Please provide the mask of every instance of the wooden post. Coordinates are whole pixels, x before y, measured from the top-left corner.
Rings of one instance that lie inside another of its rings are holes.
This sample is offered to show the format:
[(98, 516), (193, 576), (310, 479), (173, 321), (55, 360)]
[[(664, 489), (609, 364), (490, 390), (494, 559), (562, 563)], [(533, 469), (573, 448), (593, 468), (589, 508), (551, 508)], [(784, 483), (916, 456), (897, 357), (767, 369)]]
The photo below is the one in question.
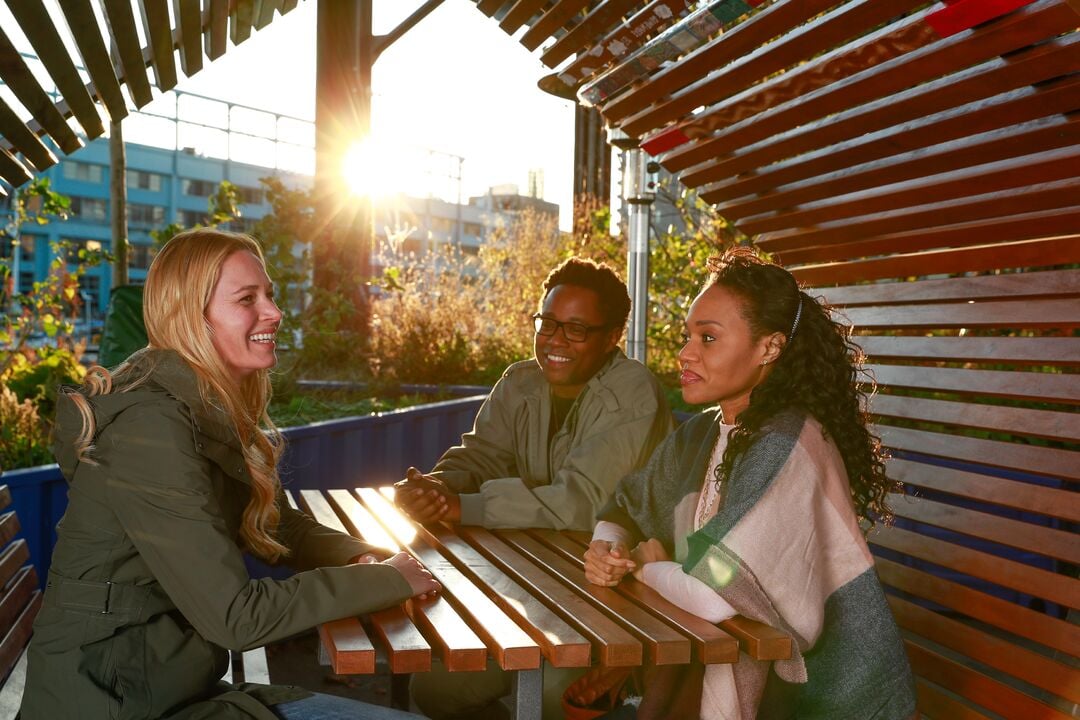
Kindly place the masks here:
[(110, 126), (110, 212), (112, 232), (112, 253), (114, 257), (112, 280), (113, 289), (128, 284), (128, 244), (126, 182), (126, 155), (120, 121), (111, 121)]

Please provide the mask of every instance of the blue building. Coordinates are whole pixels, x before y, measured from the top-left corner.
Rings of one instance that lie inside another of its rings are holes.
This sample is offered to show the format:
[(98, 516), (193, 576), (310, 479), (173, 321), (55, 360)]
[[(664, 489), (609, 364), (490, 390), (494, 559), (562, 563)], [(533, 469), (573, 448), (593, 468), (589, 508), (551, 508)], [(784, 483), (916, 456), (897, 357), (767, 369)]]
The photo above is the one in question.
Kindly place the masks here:
[[(132, 283), (142, 283), (155, 252), (149, 232), (175, 222), (186, 227), (207, 222), (208, 200), (223, 180), (237, 185), (242, 219), (231, 227), (236, 230), (247, 230), (271, 210), (258, 179), (274, 174), (292, 187), (311, 186), (311, 177), (280, 170), (198, 155), (191, 151), (178, 151), (128, 143), (126, 147), (127, 173), (129, 253), (129, 276)], [(54, 255), (51, 245), (59, 240), (71, 243), (70, 258), (81, 248), (110, 250), (111, 240), (109, 189), (110, 184), (109, 141), (102, 138), (90, 142), (73, 157), (66, 158), (42, 174), (50, 179), (51, 189), (71, 198), (71, 215), (67, 221), (53, 221), (46, 225), (26, 224), (20, 229), (17, 287), (19, 291), (29, 290), (33, 283), (46, 277)], [(111, 266), (103, 265), (89, 270), (81, 280), (81, 290), (89, 301), (93, 315), (100, 316), (106, 309), (111, 288)], [(4, 247), (3, 255), (13, 250)]]

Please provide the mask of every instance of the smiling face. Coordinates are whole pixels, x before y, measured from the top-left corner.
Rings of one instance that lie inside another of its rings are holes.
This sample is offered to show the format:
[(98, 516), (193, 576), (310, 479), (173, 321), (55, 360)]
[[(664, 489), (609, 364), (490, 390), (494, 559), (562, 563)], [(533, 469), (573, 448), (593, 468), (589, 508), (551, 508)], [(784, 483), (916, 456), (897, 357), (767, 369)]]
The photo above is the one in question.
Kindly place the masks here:
[(212, 330), (212, 343), (227, 368), (238, 383), (252, 372), (273, 367), (276, 363), (274, 339), (282, 314), (272, 299), (273, 288), (264, 268), (256, 256), (246, 251), (237, 251), (230, 255), (222, 265), (220, 276), (205, 310), (205, 317)]
[(734, 423), (738, 414), (748, 407), (751, 390), (767, 377), (782, 347), (783, 339), (779, 332), (754, 339), (749, 324), (742, 314), (742, 298), (723, 286), (713, 286), (700, 294), (692, 304), (686, 321), (685, 344), (679, 354), (681, 367), (680, 382), (684, 400), (693, 404), (720, 403), (726, 423)]
[[(588, 381), (605, 363), (609, 354), (617, 345), (622, 328), (606, 328), (590, 331), (584, 341), (572, 342), (567, 340), (562, 327), (550, 336), (536, 334), (534, 338), (534, 351), (536, 360), (556, 396), (564, 398), (576, 398)], [(594, 290), (573, 285), (558, 285), (552, 289), (545, 299), (539, 314), (543, 317), (565, 323), (573, 322), (591, 327), (604, 326), (606, 320), (601, 310), (600, 297)]]

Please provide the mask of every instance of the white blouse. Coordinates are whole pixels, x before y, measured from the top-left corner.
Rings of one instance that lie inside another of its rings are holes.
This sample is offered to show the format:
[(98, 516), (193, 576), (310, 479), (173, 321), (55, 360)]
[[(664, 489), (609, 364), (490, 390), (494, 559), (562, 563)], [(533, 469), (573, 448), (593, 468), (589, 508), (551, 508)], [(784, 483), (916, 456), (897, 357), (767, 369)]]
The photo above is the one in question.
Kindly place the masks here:
[[(717, 592), (700, 580), (685, 573), (680, 563), (672, 561), (659, 561), (646, 564), (642, 574), (643, 581), (671, 602), (684, 610), (714, 623), (724, 621), (737, 613)], [(708, 464), (694, 514), (693, 531), (699, 530), (718, 512), (721, 494), (715, 485), (713, 470), (721, 461), (729, 432), (735, 426), (720, 424), (720, 433)], [(611, 543), (620, 542), (629, 547), (632, 540), (630, 533), (620, 525), (601, 520), (594, 529), (593, 540), (604, 540)]]

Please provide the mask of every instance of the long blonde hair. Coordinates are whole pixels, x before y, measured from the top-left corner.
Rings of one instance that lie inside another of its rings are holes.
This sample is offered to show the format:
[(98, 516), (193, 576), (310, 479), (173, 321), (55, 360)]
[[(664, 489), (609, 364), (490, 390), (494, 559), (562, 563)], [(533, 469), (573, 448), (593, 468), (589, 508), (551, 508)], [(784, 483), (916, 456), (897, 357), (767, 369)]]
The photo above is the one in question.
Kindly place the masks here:
[[(178, 233), (162, 248), (149, 269), (144, 290), (143, 313), (150, 348), (174, 350), (194, 371), (203, 403), (222, 409), (236, 430), (251, 479), (251, 498), (243, 514), (239, 536), (252, 553), (273, 563), (289, 551), (274, 538), (280, 518), (277, 498), (280, 482), (276, 465), (283, 449), (282, 436), (266, 412), (272, 394), (268, 370), (254, 371), (237, 384), (212, 343), (212, 331), (204, 315), (226, 259), (236, 252), (250, 252), (265, 266), (264, 256), (257, 242), (246, 235), (210, 229), (198, 229)], [(126, 362), (111, 372), (98, 366), (88, 371), (82, 392), (88, 396), (133, 390), (145, 381), (154, 367)], [(81, 460), (90, 448), (95, 432), (93, 415), (84, 396), (72, 393), (84, 423), (75, 445)]]

